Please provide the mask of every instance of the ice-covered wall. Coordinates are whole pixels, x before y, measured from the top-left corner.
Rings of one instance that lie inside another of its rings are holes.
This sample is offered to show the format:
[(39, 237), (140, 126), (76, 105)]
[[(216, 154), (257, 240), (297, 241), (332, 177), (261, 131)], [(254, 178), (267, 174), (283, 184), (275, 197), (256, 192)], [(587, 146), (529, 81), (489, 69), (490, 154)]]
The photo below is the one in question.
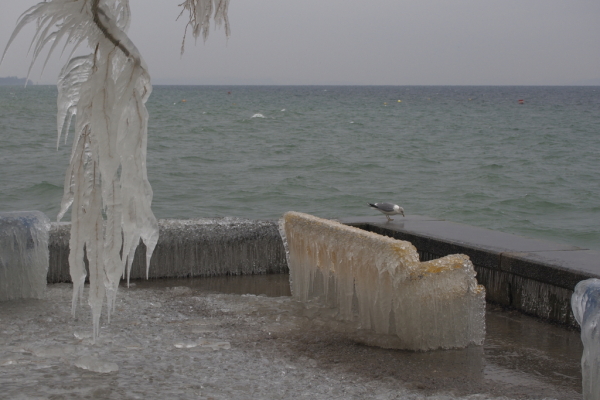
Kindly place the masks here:
[(45, 292), (49, 260), (48, 243), (50, 221), (44, 214), (38, 211), (30, 211), (28, 212), (10, 212), (0, 213), (0, 301), (6, 300), (28, 298), (42, 298)]
[[(228, 217), (222, 218), (187, 220), (159, 220), (160, 238), (151, 262), (150, 277), (183, 277), (252, 274), (260, 274), (276, 272), (282, 272), (285, 267), (284, 251), (275, 222), (251, 220), (239, 218)], [(142, 264), (137, 267), (142, 271)]]
[[(264, 221), (227, 217), (220, 218), (180, 220), (166, 219), (158, 221), (160, 236), (152, 257), (149, 273), (149, 278), (190, 277), (275, 273), (287, 272), (284, 249), (276, 221)], [(50, 246), (50, 270), (48, 274), (48, 283), (70, 281), (68, 262), (69, 224), (54, 224), (51, 231)], [(141, 243), (136, 252), (131, 273), (133, 279), (146, 278), (145, 253), (145, 246)]]
[(356, 321), (360, 329), (375, 331), (380, 334), (395, 335), (398, 339), (394, 347), (413, 350), (427, 350), (439, 348), (455, 348), (482, 344), (485, 336), (485, 289), (477, 283), (473, 266), (468, 257), (463, 255), (451, 255), (435, 260), (420, 263), (417, 251), (411, 243), (394, 239), (302, 213), (288, 212), (280, 220), (280, 229), (286, 249), (293, 297), (303, 302), (316, 301), (335, 309), (335, 318), (344, 321)]
[(581, 328), (581, 337), (584, 347), (581, 363), (582, 371), (583, 400), (596, 400), (600, 399), (600, 289), (600, 279), (589, 279), (579, 282), (576, 286), (572, 298), (572, 307), (574, 315)]

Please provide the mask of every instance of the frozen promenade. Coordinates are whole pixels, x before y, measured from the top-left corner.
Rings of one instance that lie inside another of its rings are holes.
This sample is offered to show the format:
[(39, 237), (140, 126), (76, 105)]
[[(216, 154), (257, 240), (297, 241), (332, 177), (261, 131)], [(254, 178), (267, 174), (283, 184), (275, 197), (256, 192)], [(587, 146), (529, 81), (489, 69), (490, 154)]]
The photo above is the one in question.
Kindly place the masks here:
[[(479, 400), (546, 399), (569, 400), (581, 398), (580, 358), (582, 350), (578, 332), (543, 323), (515, 312), (488, 309), (486, 320), (488, 330), (484, 345), (458, 350), (415, 352), (382, 349), (359, 344), (351, 337), (336, 332), (324, 321), (305, 318), (303, 307), (284, 294), (289, 287), (286, 274), (258, 276), (146, 281), (139, 281), (131, 288), (121, 288), (117, 297), (117, 309), (108, 326), (103, 316), (98, 342), (94, 345), (90, 343), (92, 329), (88, 307), (80, 307), (77, 321), (70, 315), (71, 284), (49, 284), (45, 300), (3, 301), (0, 311), (0, 398), (13, 399), (230, 399), (328, 399)], [(241, 295), (251, 290), (258, 295)], [(94, 372), (103, 368), (109, 373)]]
[[(581, 397), (581, 342), (578, 332), (488, 305), (486, 316), (487, 332), (483, 346), (473, 346), (466, 349), (425, 352), (409, 352), (364, 346), (353, 334), (336, 332), (335, 321), (307, 318), (310, 310), (290, 298), (284, 253), (276, 222), (228, 218), (211, 220), (161, 220), (161, 239), (150, 270), (154, 277), (179, 277), (184, 279), (136, 280), (131, 288), (121, 287), (110, 326), (102, 318), (99, 340), (92, 345), (89, 307), (79, 307), (75, 321), (70, 314), (71, 284), (49, 284), (45, 300), (14, 300), (2, 302), (0, 309), (0, 398), (22, 399), (75, 398), (106, 399), (285, 399), (290, 398), (335, 399), (483, 400), (492, 399), (572, 399)], [(519, 291), (533, 299), (554, 298), (559, 289), (569, 294), (571, 280), (595, 276), (593, 252), (422, 217), (409, 217), (388, 223), (382, 217), (349, 219), (342, 222), (414, 242), (423, 260), (444, 256), (445, 252), (469, 254), (477, 269), (480, 283), (501, 290), (516, 308)], [(49, 279), (68, 280), (66, 269), (68, 226), (53, 224), (50, 236), (50, 262)], [(553, 254), (560, 254), (568, 263), (533, 262)], [(140, 278), (145, 273), (139, 264), (134, 271)], [(224, 273), (238, 276), (213, 277)], [(493, 275), (497, 280), (484, 280)]]
[[(422, 261), (459, 253), (468, 255), (475, 266), (478, 282), (486, 287), (486, 299), (490, 302), (510, 307), (547, 320), (569, 326), (577, 327), (570, 306), (570, 298), (577, 282), (589, 278), (600, 278), (600, 252), (557, 243), (528, 238), (447, 221), (419, 216), (395, 217), (394, 221), (388, 223), (383, 216), (343, 218), (340, 222), (397, 239), (410, 241), (418, 250)], [(287, 272), (284, 249), (275, 221), (259, 221), (235, 218), (188, 220), (159, 220), (160, 238), (151, 262), (150, 277), (165, 278), (274, 273)], [(52, 224), (49, 243), (50, 255), (49, 283), (69, 281), (68, 258), (69, 224)], [(138, 249), (132, 272), (134, 278), (145, 278), (145, 267), (142, 262), (145, 249), (142, 244)]]

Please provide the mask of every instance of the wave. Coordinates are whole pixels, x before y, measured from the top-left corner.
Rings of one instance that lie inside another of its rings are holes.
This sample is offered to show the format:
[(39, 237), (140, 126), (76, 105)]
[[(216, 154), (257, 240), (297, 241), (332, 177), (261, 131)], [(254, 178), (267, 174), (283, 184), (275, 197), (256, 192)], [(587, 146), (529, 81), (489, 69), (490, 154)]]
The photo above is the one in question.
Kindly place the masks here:
[[(154, 193), (153, 209), (158, 217), (202, 217), (234, 215), (242, 217), (277, 218), (287, 210), (314, 212), (321, 216), (372, 215), (366, 201), (392, 201), (402, 204), (409, 215), (424, 215), (518, 233), (530, 228), (535, 236), (546, 237), (549, 231), (564, 242), (589, 241), (589, 234), (600, 243), (600, 225), (589, 223), (600, 218), (597, 202), (600, 195), (596, 174), (600, 144), (598, 104), (600, 93), (584, 88), (519, 88), (527, 102), (526, 111), (515, 104), (514, 88), (467, 87), (328, 87), (325, 93), (322, 87), (237, 87), (230, 97), (226, 87), (156, 87), (147, 104), (149, 110), (148, 173)], [(0, 203), (2, 209), (42, 208), (50, 213), (59, 206), (70, 145), (61, 146), (57, 155), (55, 132), (56, 90), (44, 92), (33, 86), (16, 98), (4, 96), (0, 87), (0, 104), (9, 103), (7, 108), (0, 107), (0, 136), (4, 141), (0, 149), (2, 165)], [(534, 100), (550, 95), (552, 105)]]

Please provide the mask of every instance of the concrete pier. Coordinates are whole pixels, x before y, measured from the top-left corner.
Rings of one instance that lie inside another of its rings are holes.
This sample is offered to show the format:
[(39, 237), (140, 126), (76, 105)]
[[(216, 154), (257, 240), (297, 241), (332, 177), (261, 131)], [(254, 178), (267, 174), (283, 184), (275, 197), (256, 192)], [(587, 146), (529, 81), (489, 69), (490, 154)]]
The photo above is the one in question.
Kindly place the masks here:
[[(389, 222), (382, 216), (370, 217), (352, 217), (340, 219), (342, 223), (380, 234), (411, 242), (417, 248), (422, 262), (452, 254), (467, 254), (476, 268), (478, 282), (485, 286), (488, 302), (510, 307), (555, 323), (577, 327), (570, 305), (570, 298), (577, 282), (590, 278), (600, 278), (600, 252), (557, 243), (528, 238), (423, 216), (394, 217), (394, 221)], [(151, 263), (149, 278), (182, 277), (277, 273), (288, 272), (284, 250), (276, 221), (254, 221), (235, 218), (187, 220), (159, 220), (160, 238)], [(49, 283), (70, 281), (68, 263), (69, 224), (52, 224), (49, 243), (50, 256)], [(139, 246), (132, 272), (132, 279), (145, 278), (144, 246)]]

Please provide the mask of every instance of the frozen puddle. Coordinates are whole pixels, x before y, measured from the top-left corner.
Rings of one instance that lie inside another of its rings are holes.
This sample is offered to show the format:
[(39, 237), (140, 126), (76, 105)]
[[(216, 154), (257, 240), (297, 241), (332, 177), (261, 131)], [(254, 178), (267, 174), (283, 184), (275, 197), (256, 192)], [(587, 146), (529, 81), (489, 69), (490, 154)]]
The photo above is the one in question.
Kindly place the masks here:
[[(382, 349), (358, 343), (359, 338), (336, 332), (336, 327), (324, 320), (309, 320), (304, 315), (309, 311), (286, 296), (286, 275), (253, 277), (217, 278), (188, 281), (141, 282), (129, 289), (121, 288), (117, 297), (117, 309), (109, 326), (103, 320), (97, 344), (91, 344), (91, 317), (87, 306), (80, 307), (77, 321), (70, 317), (71, 285), (60, 284), (48, 286), (47, 300), (21, 300), (0, 302), (0, 397), (14, 399), (84, 398), (97, 399), (351, 399), (469, 399), (572, 399), (581, 397), (579, 363), (581, 348), (578, 333), (549, 325), (516, 314), (490, 310), (486, 314), (487, 334), (484, 346), (449, 351), (415, 352)], [(264, 295), (238, 294), (247, 291)]]

